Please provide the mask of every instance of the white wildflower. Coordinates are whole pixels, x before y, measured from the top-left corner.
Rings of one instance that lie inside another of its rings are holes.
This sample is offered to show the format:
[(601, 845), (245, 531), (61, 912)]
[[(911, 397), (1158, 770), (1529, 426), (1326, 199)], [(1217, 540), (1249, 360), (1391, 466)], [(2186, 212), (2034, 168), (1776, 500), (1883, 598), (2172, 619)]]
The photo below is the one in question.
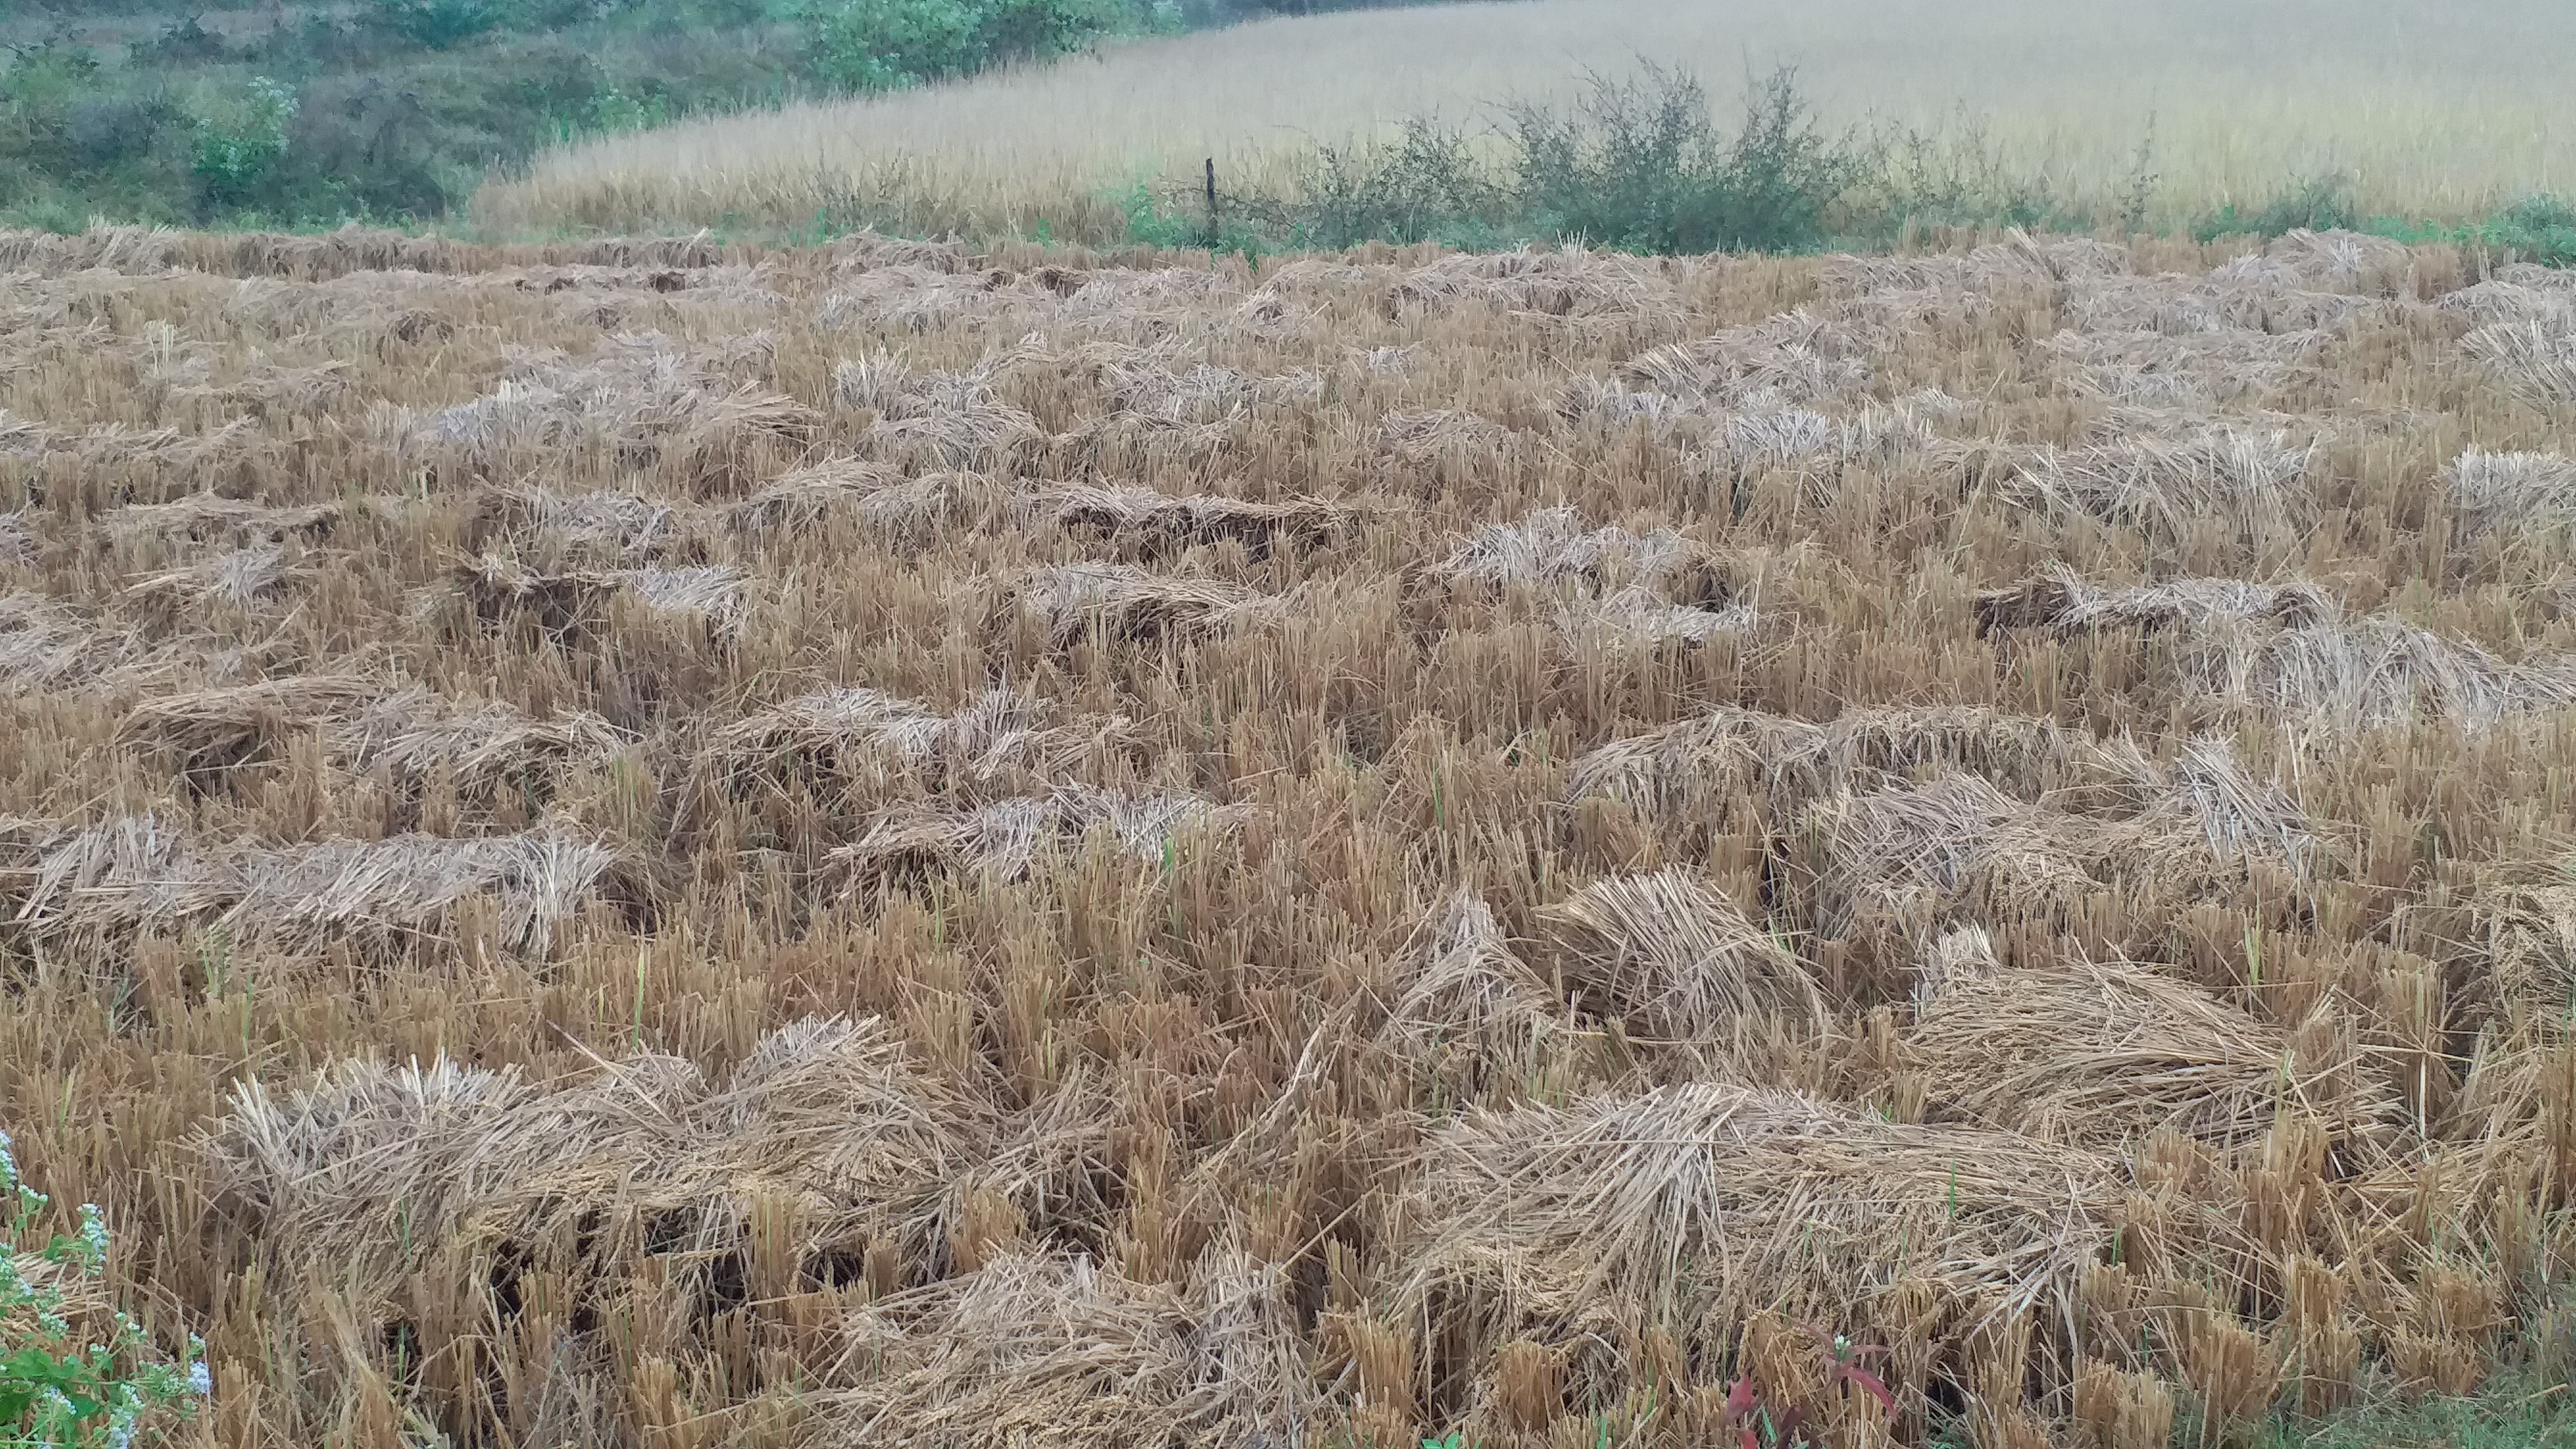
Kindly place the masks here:
[(110, 1244), (108, 1230), (101, 1211), (95, 1204), (85, 1203), (79, 1207), (80, 1226), (79, 1237), (81, 1257), (93, 1272), (102, 1270), (105, 1266)]

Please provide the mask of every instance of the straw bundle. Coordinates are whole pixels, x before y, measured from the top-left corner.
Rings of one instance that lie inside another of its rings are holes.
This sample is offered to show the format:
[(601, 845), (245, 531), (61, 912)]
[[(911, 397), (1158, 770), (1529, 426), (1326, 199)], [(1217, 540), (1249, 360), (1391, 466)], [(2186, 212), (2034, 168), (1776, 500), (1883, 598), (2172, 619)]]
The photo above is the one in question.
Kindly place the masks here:
[[(1130, 1281), (1106, 1266), (1012, 1252), (996, 1258), (970, 1274), (892, 1296), (862, 1310), (844, 1327), (851, 1344), (830, 1376), (846, 1385), (821, 1399), (831, 1425), (819, 1439), (824, 1445), (870, 1446), (894, 1431), (918, 1449), (975, 1449), (994, 1444), (1056, 1445), (1084, 1449), (1184, 1443), (1231, 1449), (1299, 1442), (1312, 1390), (1273, 1373), (1247, 1372), (1260, 1362), (1242, 1352), (1246, 1329), (1221, 1316), (1226, 1302), (1203, 1288), (1190, 1294)], [(1294, 1362), (1295, 1338), (1286, 1324), (1252, 1330), (1279, 1342)]]
[(2171, 330), (2062, 332), (2043, 343), (2047, 356), (2062, 365), (2074, 392), (2114, 403), (2206, 407), (2236, 404), (2289, 388), (2311, 374), (2329, 334), (2316, 329), (2281, 334), (2235, 327), (2177, 333)]
[(1701, 593), (1714, 592), (1713, 571), (1705, 551), (1668, 528), (1641, 535), (1616, 526), (1585, 530), (1580, 513), (1569, 506), (1539, 510), (1511, 523), (1488, 524), (1425, 569), (1426, 577), (1454, 586), (1475, 585), (1498, 589), (1516, 586), (1545, 590), (1571, 584), (1596, 593), (1632, 584), (1645, 587), (1696, 586)]
[(25, 466), (21, 477), (68, 476), (85, 478), (110, 496), (122, 497), (149, 491), (165, 496), (202, 490), (224, 481), (271, 476), (281, 465), (284, 447), (251, 419), (241, 417), (202, 434), (171, 428), (142, 429), (109, 422), (74, 432), (37, 425), (0, 426), (0, 458)]
[(1022, 612), (1042, 627), (1052, 647), (1065, 650), (1088, 638), (1130, 642), (1148, 639), (1173, 640), (1205, 635), (1236, 625), (1271, 621), (1283, 613), (1283, 596), (1262, 594), (1215, 579), (1171, 577), (1119, 564), (1073, 564), (1035, 570), (1020, 586)]
[(202, 689), (148, 699), (130, 710), (118, 727), (118, 742), (169, 752), (181, 774), (196, 777), (253, 763), (268, 756), (290, 732), (352, 717), (377, 695), (375, 687), (361, 679), (330, 676), (291, 676), (247, 685)]
[[(489, 1350), (518, 1375), (570, 1370), (584, 1381), (560, 1387), (615, 1403), (644, 1392), (653, 1364), (607, 1326), (646, 1324), (691, 1343), (750, 1291), (770, 1298), (861, 1280), (882, 1294), (946, 1271), (956, 1180), (992, 1151), (990, 1115), (927, 1079), (876, 1020), (803, 1019), (763, 1037), (719, 1086), (677, 1057), (638, 1056), (558, 1086), (442, 1060), (399, 1068), (352, 1060), (293, 1092), (249, 1081), (201, 1141), (215, 1213), (296, 1268), (284, 1293), (301, 1307), (304, 1337), (336, 1319), (357, 1330), (337, 1351), (360, 1360), (397, 1332), (436, 1342), (462, 1332), (490, 1335)], [(551, 1332), (521, 1338), (522, 1315), (541, 1320), (551, 1284)], [(471, 1395), (471, 1380), (427, 1385), (431, 1395)], [(471, 1422), (477, 1404), (443, 1404), (452, 1422)]]
[(2128, 248), (2090, 238), (2071, 238), (2042, 242), (2016, 227), (2001, 241), (1979, 246), (1966, 255), (1870, 256), (1836, 256), (1827, 259), (1823, 278), (1835, 289), (1866, 295), (1881, 292), (1958, 291), (1980, 292), (2124, 275), (2132, 268)]
[(1218, 805), (1192, 795), (1108, 792), (1077, 786), (1059, 786), (1043, 796), (1012, 797), (970, 808), (927, 802), (881, 812), (857, 841), (833, 851), (828, 862), (862, 886), (932, 870), (1010, 880), (1023, 876), (1045, 854), (1078, 844), (1097, 828), (1126, 855), (1148, 862), (1166, 862), (1176, 840), (1199, 832), (1231, 829), (1249, 815), (1248, 807)]
[(1623, 1022), (1632, 1036), (1673, 1043), (1724, 1045), (1745, 1040), (1755, 1025), (1777, 1020), (1799, 1030), (1820, 1030), (1827, 1020), (1827, 1002), (1805, 966), (1773, 936), (1750, 920), (1731, 898), (1691, 872), (1671, 868), (1648, 875), (1615, 877), (1597, 882), (1540, 912), (1539, 920), (1556, 951), (1559, 973), (1592, 1015)]
[(452, 575), (478, 617), (495, 622), (523, 610), (550, 632), (576, 637), (596, 630), (607, 619), (613, 600), (622, 596), (655, 613), (695, 617), (722, 635), (738, 630), (743, 620), (746, 572), (735, 565), (651, 566), (636, 569), (532, 571), (495, 554), (458, 565)]
[(1203, 363), (1179, 372), (1159, 366), (1113, 366), (1102, 369), (1102, 386), (1115, 412), (1174, 426), (1226, 423), (1249, 417), (1258, 406), (1313, 403), (1322, 397), (1322, 378), (1311, 370), (1270, 377), (1254, 377), (1235, 370)]
[(1057, 293), (1000, 271), (984, 272), (963, 270), (962, 259), (940, 258), (927, 266), (904, 261), (872, 267), (849, 279), (842, 289), (826, 297), (814, 315), (814, 325), (823, 332), (850, 329), (874, 322), (899, 331), (924, 332), (960, 321), (1008, 314), (1054, 300)]
[(866, 537), (886, 549), (909, 554), (930, 548), (956, 532), (988, 526), (1002, 515), (1003, 488), (992, 479), (978, 474), (941, 472), (908, 478), (886, 465), (847, 460), (787, 474), (728, 512), (728, 522), (739, 532), (789, 533), (810, 528), (832, 518), (846, 518)]
[(2103, 629), (2165, 629), (2206, 630), (2237, 621), (2269, 621), (2290, 626), (2330, 623), (2340, 613), (2330, 596), (2305, 580), (2272, 586), (2234, 578), (2182, 578), (2151, 586), (2098, 587), (2062, 569), (2007, 589), (1981, 592), (1974, 603), (1981, 635), (2020, 629), (2044, 629), (2064, 635)]
[(1453, 409), (1390, 413), (1380, 419), (1375, 432), (1377, 451), (1393, 464), (1419, 466), (1454, 456), (1503, 453), (1511, 448), (1516, 437), (1507, 426), (1479, 414)]
[(1481, 303), (1506, 311), (1556, 317), (1604, 317), (1633, 314), (1670, 304), (1670, 285), (1650, 263), (1621, 255), (1570, 247), (1551, 253), (1525, 249), (1489, 254), (1453, 253), (1407, 272), (1391, 289), (1391, 306), (1440, 314), (1470, 303)]
[(2109, 743), (2049, 720), (1972, 705), (1858, 708), (1825, 723), (1730, 707), (1606, 744), (1576, 759), (1567, 773), (1568, 799), (1602, 797), (1629, 800), (1653, 814), (1667, 814), (1757, 794), (1783, 813), (1813, 799), (1885, 776), (1905, 778), (1923, 771), (1964, 771), (1988, 777), (2028, 800), (2067, 786), (2099, 785), (2130, 790), (2158, 783), (2153, 767), (2132, 745)]
[(111, 673), (139, 662), (146, 653), (135, 633), (115, 634), (54, 601), (21, 591), (0, 595), (0, 681), (16, 687), (54, 687)]
[(1976, 919), (2066, 923), (2083, 918), (2096, 903), (2117, 902), (2132, 918), (2154, 921), (2217, 888), (2218, 864), (2190, 824), (2165, 817), (2102, 818), (2016, 800), (1982, 777), (1960, 773), (1920, 785), (1899, 784), (1826, 798), (1810, 809), (1798, 832), (1818, 855), (1817, 882), (1825, 928), (1838, 937), (1884, 922), (1919, 929), (1931, 920), (1964, 913)]
[(2440, 310), (2481, 325), (2510, 324), (2534, 324), (2546, 334), (2576, 333), (2576, 292), (2535, 279), (2511, 276), (2513, 268), (2487, 280), (2443, 295), (2434, 304)]
[(1909, 399), (1890, 405), (1866, 404), (1857, 415), (1839, 420), (1801, 408), (1771, 408), (1726, 416), (1708, 446), (1705, 458), (1720, 459), (1738, 476), (1769, 468), (1830, 467), (1866, 461), (1886, 466), (1931, 451), (1939, 441), (1932, 422), (1939, 404)]
[(1648, 389), (1634, 389), (1615, 381), (1585, 377), (1568, 382), (1557, 406), (1558, 416), (1569, 423), (1597, 419), (1616, 429), (1640, 422), (1656, 437), (1703, 435), (1710, 414), (1704, 406), (1694, 400)]
[[(1494, 1345), (1517, 1330), (1550, 1342), (1660, 1322), (1681, 1325), (1702, 1351), (1725, 1353), (1741, 1320), (1763, 1309), (1851, 1334), (1930, 1335), (1951, 1342), (2016, 1313), (2072, 1328), (2079, 1280), (2110, 1244), (2105, 1217), (2119, 1198), (2113, 1164), (2076, 1149), (1978, 1128), (1903, 1125), (1785, 1090), (1697, 1081), (1634, 1095), (1608, 1094), (1568, 1107), (1529, 1105), (1502, 1112), (1476, 1110), (1430, 1139), (1407, 1216), (1416, 1225), (1397, 1260), (1409, 1265), (1396, 1294), (1405, 1314), (1470, 1315), (1471, 1342)], [(1931, 1313), (1893, 1311), (1898, 1301), (1929, 1292)]]
[(2305, 481), (2314, 449), (2293, 446), (2285, 435), (2226, 432), (2179, 440), (2143, 440), (2048, 452), (2013, 478), (2004, 495), (2022, 506), (2087, 516), (2112, 525), (2137, 528), (2168, 544), (2191, 537), (2196, 526), (2211, 520), (2222, 524), (2237, 538), (2255, 546), (2302, 531), (2313, 522), (2316, 502)]
[(2394, 270), (2401, 272), (2413, 262), (2413, 252), (2403, 242), (2348, 230), (2332, 229), (2320, 232), (2300, 227), (2268, 243), (2263, 255), (2267, 260), (2286, 267), (2307, 281), (2332, 285), (2362, 285), (2376, 274)]
[(332, 755), (357, 771), (381, 770), (405, 788), (417, 788), (441, 770), (459, 792), (482, 795), (507, 786), (526, 786), (534, 774), (607, 759), (631, 743), (631, 736), (590, 711), (565, 711), (536, 718), (503, 700), (466, 704), (414, 687), (375, 700), (354, 714), (336, 717), (324, 734)]
[(1490, 907), (1470, 888), (1459, 887), (1450, 892), (1421, 923), (1414, 938), (1397, 958), (1386, 987), (1391, 1000), (1377, 1038), (1379, 1046), (1414, 1061), (1435, 1061), (1446, 1054), (1464, 1054), (1472, 1066), (1525, 1062), (1545, 1035), (1563, 1025), (1565, 1015), (1548, 983), (1513, 951)]
[(2144, 814), (2150, 819), (2174, 817), (2196, 825), (2214, 859), (2236, 865), (2258, 857), (2286, 863), (2296, 875), (2305, 876), (2321, 861), (2321, 843), (2306, 812), (2277, 779), (2258, 779), (2247, 769), (2231, 742), (2220, 736), (2201, 736), (2186, 742), (2163, 774), (2162, 787)]
[(209, 403), (228, 413), (258, 412), (273, 420), (327, 415), (355, 395), (359, 381), (354, 367), (343, 359), (332, 359), (316, 364), (294, 367), (265, 360), (253, 360), (231, 383), (198, 382), (171, 388), (172, 400)]
[(671, 504), (618, 490), (603, 489), (563, 496), (534, 487), (494, 489), (483, 496), (480, 519), (500, 530), (518, 548), (529, 547), (545, 535), (617, 558), (645, 557), (673, 543), (684, 519)]
[(1629, 586), (1603, 596), (1579, 598), (1559, 605), (1556, 628), (1576, 656), (1652, 648), (1669, 643), (1700, 645), (1722, 637), (1746, 636), (1758, 628), (1759, 618), (1750, 606), (1700, 607), (1668, 602), (1646, 588)]
[(2326, 1013), (2312, 1030), (2288, 1031), (2221, 1003), (2197, 987), (2128, 962), (2069, 961), (2019, 969), (1998, 964), (1983, 931), (1971, 928), (1939, 943), (1940, 969), (1918, 977), (1915, 1020), (1904, 1036), (1937, 1120), (1969, 1122), (2116, 1156), (2157, 1132), (2174, 1132), (2228, 1152), (2259, 1146), (2285, 1111), (2315, 1115), (2339, 1143), (2354, 1147), (2386, 1135), (2404, 1115), (2386, 1077), (2362, 1056)]
[(668, 470), (684, 488), (730, 490), (748, 482), (749, 459), (761, 445), (801, 449), (821, 425), (817, 415), (785, 396), (749, 385), (733, 386), (659, 335), (615, 338), (607, 352), (586, 364), (544, 355), (521, 359), (496, 390), (472, 401), (409, 421), (410, 434), (419, 445), (452, 452), (476, 469), (498, 471), (517, 458), (595, 454), (621, 470)]
[(126, 587), (131, 596), (173, 598), (191, 607), (202, 608), (219, 601), (244, 609), (256, 608), (291, 583), (311, 576), (311, 568), (289, 564), (287, 552), (281, 545), (265, 544), (229, 550), (200, 562), (143, 576)]
[(749, 716), (715, 733), (708, 752), (733, 777), (781, 761), (800, 771), (853, 775), (871, 764), (920, 773), (929, 788), (993, 783), (1015, 773), (1041, 780), (1059, 779), (1128, 737), (1124, 717), (1094, 717), (1057, 724), (1046, 723), (1050, 712), (1042, 701), (1006, 688), (986, 689), (954, 714), (943, 714), (919, 702), (864, 687), (832, 687)]
[(1044, 440), (1045, 434), (1032, 415), (1002, 400), (993, 384), (1012, 356), (1005, 354), (963, 372), (918, 372), (886, 354), (840, 364), (833, 373), (833, 398), (838, 407), (871, 412), (875, 419), (861, 445), (871, 457), (915, 471), (928, 468), (956, 471), (1008, 472), (1025, 451)]
[(2576, 400), (2576, 331), (2551, 320), (2488, 324), (2470, 333), (2461, 343), (2467, 355), (2499, 375), (2509, 388), (2538, 405), (2552, 406)]
[(531, 772), (608, 757), (627, 743), (627, 737), (594, 713), (574, 711), (539, 720), (502, 701), (462, 704), (415, 686), (387, 695), (369, 681), (339, 676), (292, 676), (245, 685), (208, 688), (156, 696), (130, 710), (118, 727), (119, 742), (167, 752), (183, 774), (195, 777), (272, 760), (290, 734), (318, 729), (329, 757), (344, 769), (381, 770), (406, 788), (415, 788), (440, 770), (459, 791), (482, 794), (506, 783), (525, 784)]
[(337, 502), (289, 507), (274, 507), (202, 492), (161, 504), (134, 504), (115, 510), (104, 520), (111, 532), (122, 538), (190, 539), (199, 541), (244, 544), (255, 541), (279, 542), (294, 536), (310, 537), (327, 533), (340, 519), (344, 508)]
[(1207, 494), (1173, 496), (1148, 488), (1065, 484), (1034, 489), (1014, 502), (1023, 518), (1048, 521), (1061, 528), (1091, 532), (1133, 541), (1150, 553), (1231, 539), (1242, 543), (1254, 559), (1266, 558), (1276, 547), (1313, 548), (1349, 531), (1362, 516), (1354, 505), (1316, 497), (1263, 503)]
[(2460, 538), (2473, 540), (2497, 534), (2544, 534), (2576, 523), (2576, 459), (2549, 452), (2497, 452), (2472, 447), (2462, 451), (2444, 475), (2448, 500)]
[(1616, 375), (1623, 384), (1732, 409), (1749, 411), (1830, 401), (1864, 390), (1871, 377), (1860, 340), (1846, 327), (1803, 312), (1792, 312), (1766, 321), (1726, 330), (1701, 340), (1655, 348), (1623, 364)]
[(2498, 872), (2472, 894), (2460, 948), (2464, 949), (2465, 999), (2478, 1016), (2502, 1020), (2519, 1028), (2553, 1033), (2564, 1029), (2571, 1004), (2576, 1004), (2576, 864), (2563, 859)]
[(461, 902), (489, 897), (499, 906), (500, 945), (535, 955), (546, 954), (554, 926), (574, 914), (585, 900), (621, 886), (622, 863), (613, 851), (546, 831), (473, 839), (443, 839), (420, 835), (278, 847), (226, 842), (201, 847), (149, 815), (117, 819), (77, 833), (46, 852), (15, 919), (46, 935), (90, 937), (193, 923), (215, 927), (234, 939), (268, 942), (292, 954), (312, 954), (339, 936), (376, 940), (443, 933)]
[(2346, 621), (2270, 631), (2251, 626), (2221, 629), (2186, 640), (2178, 651), (2177, 671), (2209, 702), (2219, 708), (2286, 716), (2341, 730), (2367, 729), (2434, 717), (2454, 719), (2472, 728), (2486, 728), (2520, 712), (2557, 709), (2576, 701), (2576, 662), (2555, 656), (2511, 665), (2473, 644), (2451, 640), (2401, 620), (2375, 615)]

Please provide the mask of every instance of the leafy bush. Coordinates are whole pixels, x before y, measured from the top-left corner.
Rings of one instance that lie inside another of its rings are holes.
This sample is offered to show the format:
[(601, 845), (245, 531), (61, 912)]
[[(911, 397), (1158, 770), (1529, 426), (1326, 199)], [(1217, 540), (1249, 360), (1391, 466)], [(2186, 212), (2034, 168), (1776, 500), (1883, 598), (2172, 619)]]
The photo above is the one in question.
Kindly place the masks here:
[(1628, 250), (1657, 253), (1810, 250), (1824, 243), (1826, 212), (1856, 177), (1849, 148), (1818, 131), (1788, 69), (1775, 72), (1748, 100), (1743, 129), (1730, 139), (1717, 132), (1700, 82), (1685, 72), (1647, 65), (1638, 80), (1622, 83), (1599, 80), (1569, 116), (1524, 104), (1511, 112), (1523, 202), (1550, 233)]
[[(0, 1137), (0, 1301), (0, 1437), (7, 1445), (47, 1449), (128, 1448), (143, 1417), (157, 1408), (185, 1407), (212, 1388), (199, 1345), (195, 1341), (183, 1366), (154, 1358), (140, 1326), (120, 1311), (112, 1314), (104, 1343), (76, 1330), (64, 1282), (92, 1285), (104, 1278), (111, 1243), (100, 1209), (85, 1203), (80, 1209), (77, 1236), (54, 1235), (41, 1249), (32, 1245), (31, 1231), (49, 1200), (20, 1180), (7, 1134)], [(37, 1277), (23, 1263), (47, 1265)]]
[(1408, 122), (1400, 139), (1388, 146), (1321, 148), (1306, 169), (1299, 205), (1283, 208), (1239, 198), (1223, 210), (1242, 212), (1267, 221), (1291, 246), (1341, 248), (1372, 240), (1406, 243), (1422, 241), (1462, 242), (1492, 231), (1494, 219), (1512, 210), (1507, 189), (1478, 158), (1468, 136), (1419, 118)]
[(1417, 119), (1393, 143), (1320, 149), (1290, 195), (1224, 197), (1221, 211), (1255, 223), (1273, 245), (1339, 247), (1370, 240), (1487, 246), (1525, 239), (1575, 240), (1644, 253), (1813, 250), (1828, 240), (1828, 217), (1862, 176), (1862, 152), (1817, 128), (1787, 69), (1756, 86), (1740, 130), (1729, 136), (1712, 121), (1705, 91), (1692, 75), (1650, 66), (1633, 82), (1595, 78), (1587, 95), (1565, 113), (1528, 103), (1508, 109), (1505, 130), (1484, 153), (1464, 134)]
[(268, 77), (253, 77), (240, 97), (219, 115), (200, 119), (193, 170), (204, 186), (208, 200), (216, 206), (239, 205), (253, 198), (288, 151), (287, 126), (300, 109), (297, 93)]

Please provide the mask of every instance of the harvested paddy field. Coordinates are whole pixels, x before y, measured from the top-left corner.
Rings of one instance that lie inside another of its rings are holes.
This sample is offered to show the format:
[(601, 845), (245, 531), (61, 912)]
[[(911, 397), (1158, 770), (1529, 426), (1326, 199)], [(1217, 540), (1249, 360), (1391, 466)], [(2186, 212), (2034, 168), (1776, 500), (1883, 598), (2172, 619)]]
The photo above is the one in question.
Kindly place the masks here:
[(1221, 265), (866, 240), (787, 252), (668, 242), (500, 250), (354, 232), (316, 238), (0, 235), (0, 1110), (34, 1185), (108, 1212), (112, 1287), (167, 1345), (204, 1335), (214, 1392), (185, 1436), (217, 1445), (1406, 1446), (1978, 1443), (2139, 1448), (2248, 1438), (2272, 1416), (2473, 1390), (2501, 1365), (2565, 1365), (2576, 1245), (2576, 460), (2576, 284), (2442, 250), (2299, 232), (2256, 252), (2018, 237), (1947, 255), (1773, 260), (1411, 251)]

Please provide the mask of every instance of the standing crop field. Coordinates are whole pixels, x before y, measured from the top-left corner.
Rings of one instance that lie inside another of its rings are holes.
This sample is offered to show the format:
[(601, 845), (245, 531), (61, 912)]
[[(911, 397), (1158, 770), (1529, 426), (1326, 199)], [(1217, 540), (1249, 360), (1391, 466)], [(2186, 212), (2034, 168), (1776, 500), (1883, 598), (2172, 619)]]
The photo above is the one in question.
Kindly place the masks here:
[(1251, 196), (1295, 192), (1321, 149), (1385, 139), (1408, 117), (1429, 117), (1471, 134), (1492, 130), (1517, 101), (1560, 107), (1581, 98), (1588, 76), (1626, 77), (1643, 59), (1696, 72), (1730, 114), (1747, 80), (1790, 66), (1829, 127), (1908, 131), (1926, 144), (1890, 158), (1903, 183), (1933, 193), (2028, 192), (2056, 211), (2180, 229), (2225, 205), (2249, 213), (2317, 183), (2340, 179), (2360, 214), (2458, 221), (2481, 217), (2523, 196), (2576, 186), (2575, 29), (2556, 0), (1950, 0), (1799, 0), (1494, 0), (1282, 18), (1165, 39), (1113, 43), (1094, 55), (878, 97), (821, 99), (580, 142), (548, 151), (477, 193), (471, 214), (498, 235), (711, 226), (811, 232), (818, 212), (914, 233), (1124, 239), (1120, 188), (1193, 181), (1212, 157), (1225, 187)]
[(304, 238), (0, 235), (0, 1119), (32, 1184), (114, 1226), (110, 1285), (165, 1344), (205, 1336), (213, 1394), (182, 1439), (218, 1445), (1413, 1447), (1952, 1443), (2145, 1449), (2567, 1365), (2576, 1252), (2576, 460), (2576, 290), (2564, 276), (2351, 236), (2296, 233), (2257, 253), (2013, 237), (1954, 255), (1773, 260), (1391, 250), (1241, 266), (872, 240), (769, 253), (685, 241), (502, 250), (355, 232)]

